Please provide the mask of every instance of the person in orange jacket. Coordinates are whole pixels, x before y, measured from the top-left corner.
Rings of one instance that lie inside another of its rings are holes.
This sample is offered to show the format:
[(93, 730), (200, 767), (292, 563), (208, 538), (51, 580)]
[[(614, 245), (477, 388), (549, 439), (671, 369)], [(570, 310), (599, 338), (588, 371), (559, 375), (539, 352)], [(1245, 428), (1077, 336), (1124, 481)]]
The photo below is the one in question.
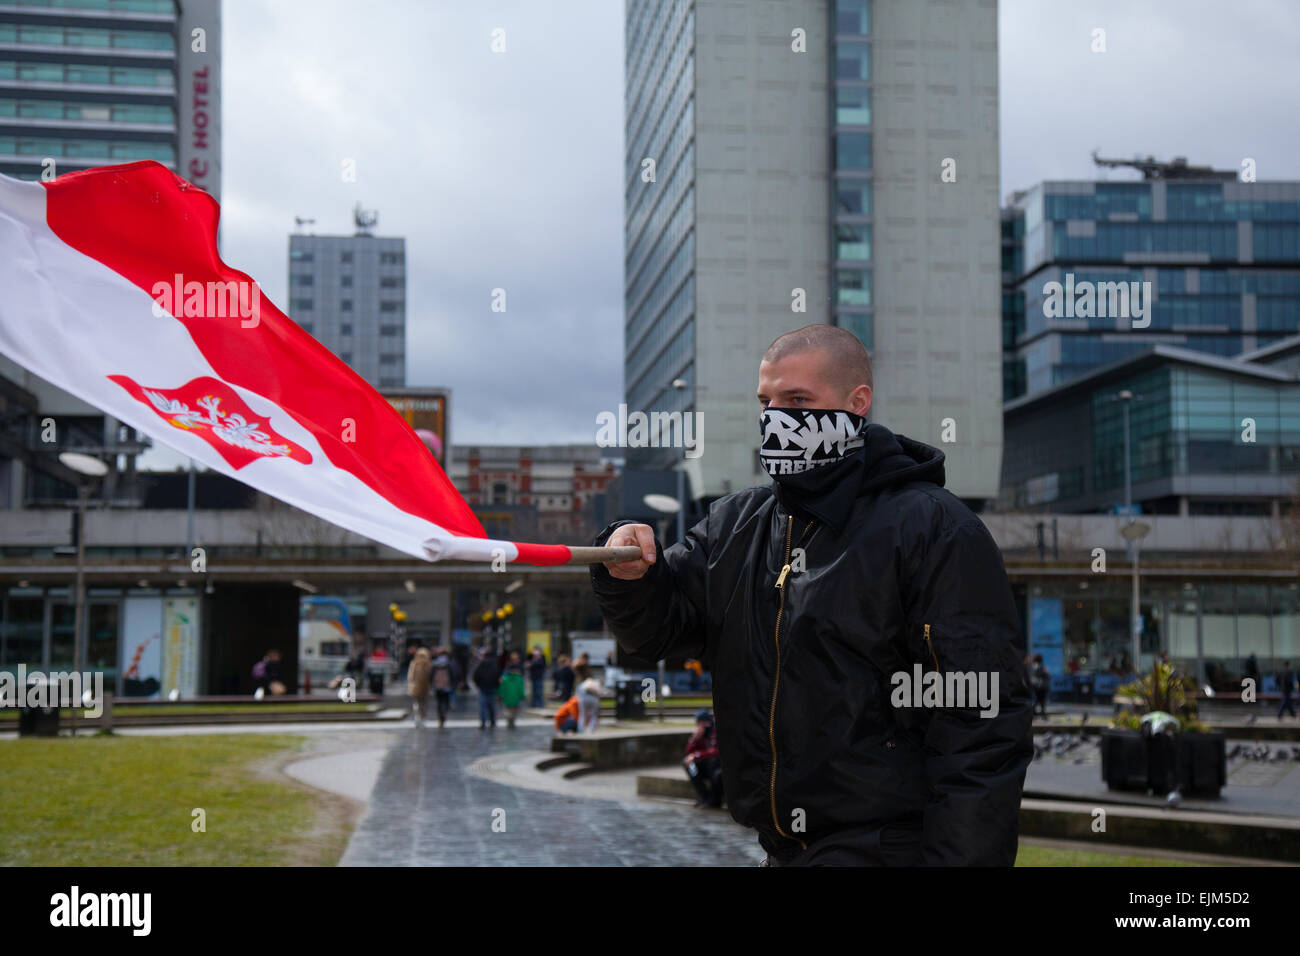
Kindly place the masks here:
[(578, 728), (579, 704), (578, 696), (574, 695), (556, 712), (554, 720), (557, 733), (576, 733)]

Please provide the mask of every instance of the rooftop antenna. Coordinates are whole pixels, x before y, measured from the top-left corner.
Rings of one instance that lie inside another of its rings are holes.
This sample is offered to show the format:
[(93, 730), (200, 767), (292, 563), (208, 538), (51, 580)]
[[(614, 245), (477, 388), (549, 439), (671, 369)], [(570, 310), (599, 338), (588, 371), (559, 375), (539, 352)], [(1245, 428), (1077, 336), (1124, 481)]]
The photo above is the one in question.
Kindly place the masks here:
[(295, 216), (295, 225), (299, 234), (302, 234), (302, 227), (305, 225), (310, 224), (314, 225), (316, 219)]
[(376, 225), (378, 218), (378, 212), (373, 210), (364, 210), (358, 200), (354, 210), (354, 219), (358, 235), (368, 236), (372, 234), (371, 229)]
[(1152, 155), (1144, 158), (1136, 157), (1131, 160), (1101, 158), (1095, 149), (1092, 153), (1092, 159), (1097, 166), (1112, 168), (1128, 166), (1140, 171), (1144, 180), (1199, 179), (1222, 181), (1234, 181), (1237, 176), (1236, 171), (1220, 171), (1207, 166), (1190, 166), (1185, 157), (1176, 157), (1170, 162), (1157, 161)]

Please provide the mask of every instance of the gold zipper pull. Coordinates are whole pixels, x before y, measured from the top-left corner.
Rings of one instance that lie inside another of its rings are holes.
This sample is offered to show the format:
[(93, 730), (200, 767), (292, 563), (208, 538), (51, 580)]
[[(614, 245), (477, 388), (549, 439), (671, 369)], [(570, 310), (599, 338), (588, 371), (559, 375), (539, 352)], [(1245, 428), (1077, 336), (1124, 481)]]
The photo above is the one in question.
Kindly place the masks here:
[(791, 565), (787, 563), (783, 567), (774, 586), (778, 589), (782, 589), (787, 575), (791, 569)]
[(931, 624), (927, 623), (924, 626), (924, 639), (931, 652), (932, 658), (934, 662), (936, 670), (940, 670), (939, 664), (937, 658), (933, 645), (930, 632), (931, 628)]

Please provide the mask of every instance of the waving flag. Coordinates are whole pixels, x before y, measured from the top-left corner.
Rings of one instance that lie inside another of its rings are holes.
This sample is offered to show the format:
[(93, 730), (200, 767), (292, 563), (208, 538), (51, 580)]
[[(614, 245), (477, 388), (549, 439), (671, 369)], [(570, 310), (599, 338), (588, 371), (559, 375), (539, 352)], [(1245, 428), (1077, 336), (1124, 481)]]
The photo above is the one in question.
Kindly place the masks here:
[(409, 554), (435, 561), (442, 559), (518, 561), (538, 565), (564, 564), (574, 558), (569, 547), (488, 540), (480, 523), (421, 440), (385, 399), (337, 357), (264, 298), (251, 278), (223, 263), (214, 244), (220, 210), (215, 200), (158, 163), (149, 161), (71, 173), (41, 184), (0, 176), (0, 352), (52, 383), (205, 465), (328, 521)]

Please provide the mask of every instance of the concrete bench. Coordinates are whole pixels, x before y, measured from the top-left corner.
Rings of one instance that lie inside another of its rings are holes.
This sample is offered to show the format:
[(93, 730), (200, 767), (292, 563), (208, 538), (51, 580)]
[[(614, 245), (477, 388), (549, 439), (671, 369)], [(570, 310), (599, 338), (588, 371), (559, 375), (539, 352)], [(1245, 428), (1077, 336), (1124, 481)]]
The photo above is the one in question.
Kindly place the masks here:
[(559, 754), (569, 754), (599, 770), (604, 770), (678, 763), (682, 760), (692, 729), (621, 729), (598, 731), (592, 734), (554, 735), (551, 742), (551, 752)]

